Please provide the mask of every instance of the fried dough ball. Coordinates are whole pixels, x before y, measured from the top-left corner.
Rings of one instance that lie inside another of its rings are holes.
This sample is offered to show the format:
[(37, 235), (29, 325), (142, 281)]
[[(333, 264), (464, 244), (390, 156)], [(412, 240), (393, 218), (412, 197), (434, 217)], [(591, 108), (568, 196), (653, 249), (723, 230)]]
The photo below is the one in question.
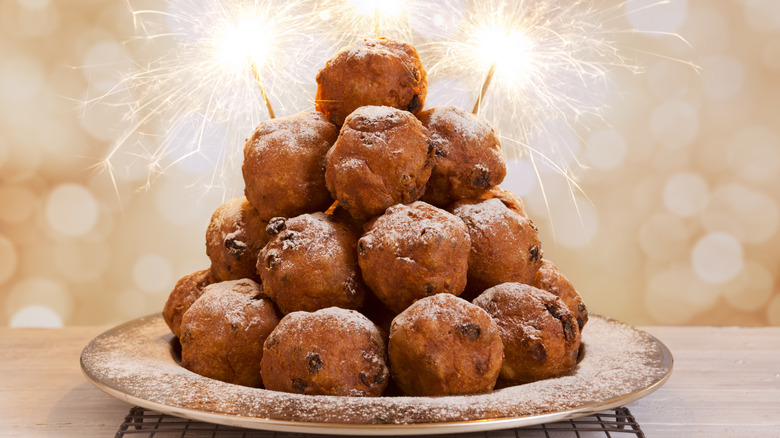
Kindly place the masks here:
[(275, 218), (268, 224), (268, 231), (272, 238), (259, 254), (257, 265), (265, 293), (274, 300), (284, 315), (294, 311), (312, 311), (333, 306), (354, 309), (361, 308), (367, 288), (361, 277), (358, 265), (356, 245), (359, 236), (354, 229), (331, 216), (323, 213), (301, 215), (291, 219)]
[(248, 278), (214, 284), (205, 288), (202, 296), (196, 300), (184, 314), (181, 325), (182, 366), (200, 375), (230, 383), (254, 387), (262, 386), (260, 367), (263, 351), (262, 346), (268, 336), (279, 322), (279, 317), (272, 301), (266, 298), (258, 284)]
[(460, 395), (489, 392), (494, 388), (500, 371), (503, 357), (503, 345), (496, 324), (484, 310), (462, 299), (449, 294), (439, 294), (416, 301), (392, 321), (388, 350), (393, 380), (402, 391), (409, 395), (433, 396), (446, 395)]
[(317, 73), (316, 80), (318, 85), (315, 101), (316, 109), (323, 112), (333, 124), (341, 126), (348, 115), (358, 108), (367, 105), (388, 106), (416, 113), (423, 108), (427, 92), (427, 74), (414, 47), (408, 43), (386, 38), (365, 39), (341, 50)]
[(180, 327), (183, 314), (187, 311), (194, 301), (198, 299), (202, 294), (205, 287), (218, 282), (211, 269), (205, 269), (182, 276), (177, 282), (174, 288), (169, 295), (163, 309), (163, 318), (173, 334), (179, 339), (181, 335)]
[(333, 307), (311, 312), (294, 312), (285, 316), (264, 343), (261, 371), (266, 389), (294, 393), (316, 395), (356, 396), (380, 396), (388, 383), (389, 373), (386, 364), (386, 349), (379, 329), (367, 318), (355, 310)]
[(506, 174), (506, 164), (498, 137), (490, 124), (485, 120), (454, 106), (438, 106), (422, 112), (417, 116), (429, 132), (430, 140), (436, 150), (436, 156), (432, 172), (422, 199), (436, 206), (444, 207), (457, 200), (467, 198), (475, 199), (503, 181)]
[(349, 214), (360, 221), (383, 213), (386, 208), (399, 203), (410, 203), (419, 199), (424, 191), (431, 171), (434, 150), (428, 141), (428, 132), (411, 113), (388, 107), (364, 106), (350, 114), (340, 132), (338, 140), (327, 153), (325, 178), (329, 192)]
[(536, 272), (541, 265), (542, 257), (541, 243), (535, 226), (531, 220), (505, 205), (499, 198), (481, 200), (458, 200), (449, 207), (449, 211), (463, 220), (468, 228), (471, 240), (471, 250), (469, 258), (468, 283), (463, 296), (467, 299), (472, 299), (488, 288), (506, 282), (519, 282), (529, 284), (533, 282)]
[(243, 197), (229, 200), (218, 208), (213, 214), (206, 232), (206, 252), (212, 264), (212, 269), (217, 279), (221, 281), (233, 280), (248, 278), (259, 282), (259, 276), (256, 270), (256, 261), (259, 252), (269, 239), (265, 229), (268, 222), (260, 218), (256, 209)]
[(358, 259), (364, 280), (377, 297), (390, 309), (397, 313), (402, 311), (417, 299), (440, 293), (459, 295), (466, 286), (470, 245), (468, 230), (462, 221), (448, 212), (418, 200), (410, 205), (398, 204), (387, 209), (385, 213), (367, 225), (367, 230), (358, 243)]
[(311, 111), (265, 121), (260, 124), (245, 144), (242, 171), (245, 184), (245, 193), (248, 200), (257, 210), (261, 218), (268, 220), (278, 216), (292, 217), (305, 213), (325, 210), (334, 202), (325, 186), (324, 171), (324, 156), (338, 136), (338, 128), (330, 122), (319, 112)]
[(581, 331), (588, 319), (588, 312), (585, 304), (580, 295), (571, 283), (562, 273), (554, 263), (547, 259), (544, 259), (541, 266), (537, 272), (534, 279), (533, 286), (551, 293), (559, 298), (565, 303), (576, 319), (579, 327)]
[(504, 360), (500, 376), (502, 380), (510, 384), (526, 383), (560, 375), (570, 370), (576, 365), (580, 346), (580, 333), (577, 321), (562, 300), (550, 293), (526, 284), (516, 283), (503, 283), (487, 290), (473, 301), (474, 304), (486, 310), (496, 323), (504, 346)]

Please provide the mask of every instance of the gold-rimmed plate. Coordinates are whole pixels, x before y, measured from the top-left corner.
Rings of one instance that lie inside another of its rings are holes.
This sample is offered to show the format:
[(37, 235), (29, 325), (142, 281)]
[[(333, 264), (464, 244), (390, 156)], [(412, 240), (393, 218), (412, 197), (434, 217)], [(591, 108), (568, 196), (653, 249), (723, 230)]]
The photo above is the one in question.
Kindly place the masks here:
[(671, 353), (662, 342), (645, 332), (608, 318), (592, 315), (582, 334), (584, 349), (581, 360), (575, 369), (567, 375), (528, 384), (503, 388), (481, 395), (437, 397), (347, 397), (299, 395), (233, 385), (200, 376), (181, 367), (172, 353), (171, 342), (173, 338), (161, 315), (150, 315), (117, 326), (96, 337), (82, 350), (81, 367), (87, 379), (104, 392), (132, 404), (159, 412), (195, 420), (248, 428), (285, 432), (344, 435), (401, 435), (463, 433), (520, 427), (586, 416), (635, 401), (655, 391), (668, 379), (674, 362)]

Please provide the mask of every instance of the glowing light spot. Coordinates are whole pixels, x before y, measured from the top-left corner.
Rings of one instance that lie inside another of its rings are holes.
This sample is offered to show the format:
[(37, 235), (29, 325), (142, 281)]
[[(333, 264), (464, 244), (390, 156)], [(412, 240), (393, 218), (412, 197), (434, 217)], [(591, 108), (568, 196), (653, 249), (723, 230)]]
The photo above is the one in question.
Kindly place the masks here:
[(41, 305), (32, 305), (23, 308), (14, 313), (10, 321), (10, 327), (15, 328), (59, 328), (63, 327), (63, 322), (61, 317), (55, 311), (48, 307)]
[(682, 217), (690, 217), (695, 215), (702, 211), (707, 206), (709, 195), (709, 190), (706, 182), (699, 174), (684, 172), (672, 176), (667, 182), (664, 187), (663, 196), (664, 204), (668, 210)]
[(263, 20), (255, 16), (240, 17), (235, 25), (227, 26), (223, 29), (217, 40), (216, 57), (227, 69), (244, 73), (248, 62), (254, 64), (255, 68), (260, 68), (265, 61), (273, 40), (272, 34), (267, 28)]
[(38, 200), (36, 194), (32, 190), (27, 187), (19, 185), (4, 185), (0, 187), (0, 203), (3, 207), (0, 211), (0, 220), (9, 224), (17, 224), (25, 222), (31, 217), (35, 210)]
[(31, 306), (40, 305), (45, 306), (57, 314), (62, 320), (66, 320), (70, 315), (73, 309), (73, 297), (65, 284), (50, 279), (38, 277), (31, 277), (22, 280), (15, 284), (10, 290), (6, 304), (6, 310), (9, 316), (13, 315), (17, 311), (26, 307)]
[(748, 126), (738, 131), (728, 144), (728, 155), (731, 167), (744, 180), (752, 182), (760, 182), (777, 181), (778, 174), (780, 174), (780, 136), (777, 131), (763, 126)]
[(622, 164), (625, 159), (627, 151), (627, 147), (625, 139), (620, 133), (612, 129), (602, 129), (593, 133), (588, 140), (585, 155), (588, 159), (588, 163), (597, 169), (606, 170), (617, 168)]
[(687, 18), (688, 12), (688, 4), (687, 0), (666, 1), (650, 0), (628, 0), (625, 5), (627, 18), (631, 26), (646, 36), (653, 37), (660, 37), (677, 32)]
[(655, 260), (664, 261), (680, 259), (688, 249), (688, 244), (690, 237), (690, 233), (682, 219), (674, 215), (666, 213), (656, 213), (643, 223), (639, 233), (639, 241), (640, 247), (645, 255)]
[(68, 183), (56, 187), (48, 196), (45, 207), (45, 216), (49, 225), (58, 232), (64, 235), (74, 237), (83, 236), (92, 230), (98, 220), (99, 209), (97, 201), (90, 191), (81, 185)]
[(133, 266), (132, 275), (134, 283), (138, 288), (147, 293), (152, 294), (163, 292), (173, 286), (171, 283), (173, 276), (170, 261), (166, 258), (158, 254), (146, 254), (137, 259)]
[[(503, 29), (490, 27), (478, 30), (474, 37), (475, 48), (482, 68), (486, 72), (495, 65), (495, 74), (499, 76), (501, 80), (510, 83), (522, 83), (530, 73), (534, 62), (534, 42), (520, 31), (514, 30), (507, 31)], [(512, 56), (506, 56), (509, 52)]]
[(17, 252), (12, 242), (4, 236), (0, 234), (0, 284), (4, 283), (10, 279), (16, 271), (18, 263), (18, 257)]
[(650, 131), (659, 142), (671, 149), (677, 149), (691, 143), (698, 136), (700, 124), (698, 110), (689, 103), (681, 100), (672, 100), (663, 103), (653, 110), (649, 122)]
[(714, 284), (722, 284), (731, 280), (743, 269), (744, 261), (743, 249), (741, 243), (732, 235), (721, 232), (712, 232), (699, 239), (694, 246), (691, 255), (692, 265), (696, 275), (704, 281)]
[(717, 56), (705, 60), (702, 64), (702, 87), (705, 94), (710, 98), (714, 100), (728, 100), (733, 98), (742, 91), (744, 80), (744, 68), (741, 62), (734, 58), (726, 56)]
[(771, 271), (763, 264), (753, 261), (747, 261), (744, 268), (735, 279), (727, 284), (722, 295), (730, 306), (735, 309), (748, 312), (759, 310), (766, 305), (774, 289), (775, 280)]

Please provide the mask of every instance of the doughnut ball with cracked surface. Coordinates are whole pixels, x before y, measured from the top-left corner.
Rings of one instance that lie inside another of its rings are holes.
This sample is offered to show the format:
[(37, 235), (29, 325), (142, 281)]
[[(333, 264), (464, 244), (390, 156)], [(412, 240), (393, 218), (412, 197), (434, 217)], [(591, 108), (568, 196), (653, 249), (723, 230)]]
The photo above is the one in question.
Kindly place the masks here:
[(290, 218), (273, 218), (266, 229), (273, 236), (259, 254), (257, 265), (265, 293), (274, 300), (284, 315), (294, 311), (312, 311), (333, 306), (354, 309), (361, 308), (367, 288), (360, 274), (357, 257), (357, 241), (359, 237), (355, 228), (342, 222), (333, 216), (322, 213), (312, 213)]
[(555, 264), (548, 259), (544, 259), (541, 266), (536, 274), (532, 285), (538, 288), (551, 293), (558, 297), (564, 302), (575, 317), (578, 323), (578, 327), (582, 330), (588, 319), (588, 312), (585, 304), (581, 297), (572, 284), (563, 274)]
[(263, 381), (267, 389), (299, 394), (349, 396), (380, 396), (388, 383), (389, 373), (386, 363), (386, 348), (379, 329), (366, 317), (354, 310), (331, 307), (312, 312), (294, 312), (285, 316), (264, 343), (261, 370)]
[(499, 139), (491, 125), (485, 120), (454, 106), (438, 106), (422, 112), (417, 116), (429, 132), (430, 140), (435, 148), (435, 160), (431, 175), (422, 199), (436, 206), (444, 207), (457, 200), (467, 198), (475, 199), (502, 182), (506, 174), (506, 164)]
[(358, 242), (358, 259), (364, 280), (377, 297), (390, 309), (397, 313), (402, 311), (418, 299), (440, 293), (459, 295), (466, 286), (470, 245), (468, 230), (462, 221), (448, 212), (418, 200), (410, 205), (398, 204), (387, 209), (385, 213), (367, 224), (365, 233)]
[(205, 288), (202, 296), (196, 300), (184, 314), (181, 325), (182, 366), (200, 375), (230, 383), (253, 387), (262, 387), (260, 367), (263, 352), (262, 346), (268, 336), (279, 322), (279, 315), (272, 301), (264, 295), (260, 286), (252, 280), (243, 279), (213, 284)]
[(465, 299), (472, 299), (488, 288), (506, 282), (519, 282), (528, 284), (532, 283), (542, 261), (541, 242), (536, 228), (532, 221), (506, 205), (500, 198), (478, 200), (460, 200), (451, 205), (448, 210), (461, 219), (467, 226), (471, 240), (471, 251), (469, 257), (468, 284), (463, 295)]
[(260, 218), (256, 209), (248, 201), (245, 197), (239, 197), (228, 201), (215, 210), (212, 216), (206, 232), (206, 252), (212, 264), (212, 270), (217, 279), (221, 281), (235, 280), (243, 278), (249, 278), (259, 282), (259, 276), (256, 270), (256, 262), (259, 251), (267, 242), (269, 238), (266, 232), (267, 221)]
[(181, 334), (180, 328), (183, 315), (189, 308), (203, 293), (204, 288), (218, 281), (210, 268), (183, 275), (177, 282), (170, 294), (163, 308), (163, 318), (173, 334), (179, 339)]
[(576, 366), (579, 352), (580, 340), (580, 330), (575, 318), (561, 299), (550, 293), (526, 284), (518, 283), (503, 283), (487, 290), (473, 301), (474, 304), (486, 310), (496, 323), (504, 346), (504, 360), (500, 376), (502, 380), (510, 384), (520, 384), (558, 376), (571, 370)]
[(310, 212), (325, 211), (333, 201), (325, 185), (324, 170), (324, 156), (338, 136), (338, 128), (327, 120), (321, 113), (314, 111), (300, 113), (287, 117), (268, 120), (261, 123), (245, 144), (242, 171), (245, 184), (245, 193), (248, 200), (257, 210), (261, 218), (268, 220), (278, 216), (291, 217)]
[(414, 47), (408, 43), (386, 38), (365, 39), (341, 50), (317, 73), (316, 80), (318, 85), (315, 101), (316, 109), (323, 112), (334, 124), (341, 126), (349, 114), (360, 107), (369, 105), (388, 106), (408, 111), (415, 114), (423, 108), (427, 92), (427, 74)]
[(325, 179), (331, 194), (350, 215), (359, 220), (365, 220), (383, 213), (387, 207), (400, 203), (412, 203), (422, 196), (431, 171), (434, 149), (428, 141), (428, 131), (411, 113), (386, 106), (363, 106), (350, 114), (341, 130), (337, 141), (327, 154)]
[(389, 337), (388, 352), (394, 383), (407, 395), (431, 396), (472, 394), (489, 392), (494, 388), (501, 368), (503, 357), (503, 345), (496, 324), (483, 309), (451, 294), (439, 294), (416, 301), (393, 320)]

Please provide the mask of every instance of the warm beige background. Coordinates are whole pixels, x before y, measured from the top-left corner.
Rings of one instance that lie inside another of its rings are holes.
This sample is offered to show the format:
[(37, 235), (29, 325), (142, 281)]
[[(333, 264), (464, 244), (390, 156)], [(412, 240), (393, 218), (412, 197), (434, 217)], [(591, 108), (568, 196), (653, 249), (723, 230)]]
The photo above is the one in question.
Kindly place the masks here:
[[(615, 24), (644, 33), (619, 35), (620, 52), (645, 69), (641, 75), (616, 67), (604, 121), (576, 127), (567, 143), (580, 191), (571, 192), (560, 175), (542, 174), (545, 199), (525, 157), (512, 164), (505, 186), (523, 195), (542, 234), (545, 256), (557, 262), (583, 295), (591, 310), (635, 324), (780, 325), (780, 80), (780, 2), (773, 0), (675, 0), (646, 10), (639, 6), (660, 1), (602, 2), (624, 16)], [(137, 35), (126, 3), (109, 0), (5, 0), (0, 3), (0, 298), (0, 326), (112, 324), (160, 310), (177, 277), (208, 266), (203, 238), (210, 214), (224, 199), (241, 193), (234, 185), (205, 191), (200, 176), (214, 170), (199, 162), (171, 167), (145, 191), (146, 172), (131, 150), (116, 162), (117, 192), (107, 174), (88, 170), (106, 156), (117, 138), (127, 130), (126, 99), (91, 101), (116, 86), (121, 72), (132, 71), (139, 56), (127, 42)], [(442, 85), (432, 83), (430, 103), (446, 101)], [(648, 35), (648, 31), (678, 34), (681, 38)], [(134, 2), (159, 8), (160, 2)], [(686, 61), (702, 67), (698, 73)]]

